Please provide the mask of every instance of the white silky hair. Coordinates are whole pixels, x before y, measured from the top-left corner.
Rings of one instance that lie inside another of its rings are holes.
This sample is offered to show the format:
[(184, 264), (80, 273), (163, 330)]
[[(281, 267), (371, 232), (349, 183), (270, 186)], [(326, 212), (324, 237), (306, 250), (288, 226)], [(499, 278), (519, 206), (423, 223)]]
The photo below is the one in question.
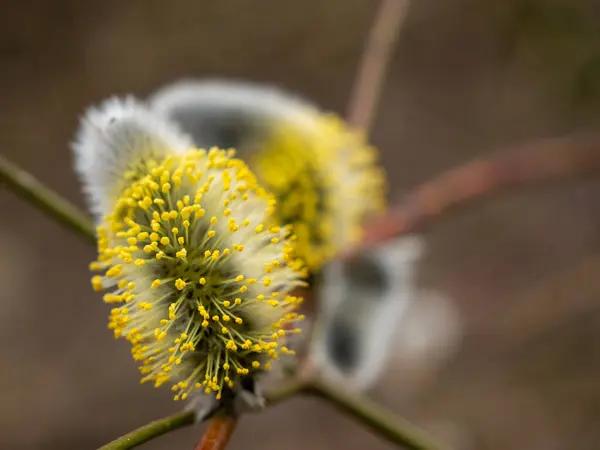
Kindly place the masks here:
[(246, 152), (258, 148), (254, 144), (264, 136), (281, 121), (293, 123), (308, 133), (318, 130), (318, 107), (299, 96), (267, 84), (225, 79), (184, 79), (162, 87), (148, 98), (148, 103), (153, 111), (177, 122), (183, 130), (192, 136), (196, 145), (202, 147), (217, 145), (223, 147), (235, 147), (242, 158)]
[(395, 334), (411, 304), (417, 300), (419, 294), (416, 284), (416, 267), (424, 249), (424, 241), (419, 237), (410, 236), (397, 239), (382, 246), (368, 250), (352, 262), (334, 261), (325, 268), (323, 286), (319, 293), (323, 328), (317, 331), (317, 337), (311, 350), (317, 364), (327, 378), (344, 383), (357, 390), (366, 390), (376, 382), (387, 363), (393, 350)]
[(114, 189), (126, 182), (124, 177), (130, 166), (146, 156), (151, 157), (165, 156), (169, 152), (184, 152), (193, 146), (192, 139), (181, 131), (178, 126), (162, 116), (152, 112), (145, 104), (131, 96), (123, 98), (110, 98), (95, 106), (89, 108), (82, 116), (72, 147), (76, 172), (78, 173), (90, 210), (98, 221), (105, 215), (109, 213), (118, 194)]

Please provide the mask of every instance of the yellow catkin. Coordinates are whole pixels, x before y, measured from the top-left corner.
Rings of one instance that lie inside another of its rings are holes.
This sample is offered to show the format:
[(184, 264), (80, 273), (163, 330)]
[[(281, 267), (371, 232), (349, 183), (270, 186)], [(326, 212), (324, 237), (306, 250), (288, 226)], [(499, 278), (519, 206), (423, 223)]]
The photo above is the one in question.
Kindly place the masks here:
[[(349, 131), (345, 123), (331, 115), (319, 115), (315, 112), (315, 124), (312, 130), (292, 124), (279, 124), (272, 132), (267, 145), (256, 153), (250, 164), (260, 181), (277, 199), (277, 206), (274, 210), (274, 218), (277, 225), (292, 224), (296, 238), (296, 253), (306, 264), (312, 272), (316, 272), (324, 263), (346, 247), (360, 241), (363, 223), (371, 216), (382, 211), (385, 206), (385, 178), (382, 170), (376, 163), (376, 151), (366, 143), (360, 134)], [(261, 224), (256, 227), (257, 234), (263, 232), (265, 226)], [(271, 242), (275, 242), (280, 238), (274, 235)]]
[[(184, 399), (193, 392), (211, 393), (220, 398), (224, 389), (234, 388), (243, 376), (254, 376), (269, 368), (269, 361), (279, 358), (279, 347), (287, 334), (295, 333), (294, 324), (299, 317), (294, 311), (302, 299), (284, 294), (301, 285), (306, 272), (301, 260), (295, 258), (292, 238), (286, 230), (269, 230), (278, 240), (267, 245), (255, 228), (264, 222), (274, 199), (257, 185), (256, 179), (245, 164), (226, 152), (214, 148), (209, 151), (193, 149), (186, 154), (169, 156), (161, 161), (148, 161), (137, 165), (148, 169), (138, 174), (115, 202), (114, 210), (98, 229), (98, 260), (90, 267), (104, 273), (91, 278), (94, 290), (108, 290), (104, 301), (117, 305), (111, 310), (109, 325), (115, 336), (130, 341), (133, 359), (138, 362), (143, 382), (152, 382), (156, 387), (170, 383), (177, 399)], [(256, 208), (249, 210), (243, 203), (253, 200)], [(232, 233), (232, 224), (247, 224)], [(225, 195), (228, 202), (212, 200)], [(264, 270), (268, 265), (271, 269), (267, 276)], [(257, 295), (267, 300), (259, 303)], [(277, 301), (276, 308), (268, 303)]]

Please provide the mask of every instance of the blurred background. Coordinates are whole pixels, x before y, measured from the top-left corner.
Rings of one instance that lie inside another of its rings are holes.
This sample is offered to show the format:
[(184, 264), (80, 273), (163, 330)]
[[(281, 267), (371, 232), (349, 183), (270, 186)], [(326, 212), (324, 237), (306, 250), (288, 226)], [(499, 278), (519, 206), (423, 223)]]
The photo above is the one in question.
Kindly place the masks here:
[[(598, 383), (600, 356), (600, 182), (585, 181), (530, 190), (494, 201), (434, 226), (426, 235), (430, 250), (419, 269), (421, 286), (436, 289), (453, 299), (463, 319), (465, 335), (459, 352), (442, 364), (431, 364), (437, 355), (397, 353), (380, 384), (368, 395), (461, 450), (564, 449), (600, 449), (600, 390)], [(274, 83), (312, 98), (326, 108), (343, 113), (359, 56), (378, 2), (363, 0), (237, 0), (118, 1), (114, 0), (2, 1), (0, 29), (0, 152), (75, 203), (84, 206), (67, 147), (83, 109), (110, 95), (130, 93), (144, 97), (165, 83), (188, 76), (226, 76)], [(445, 169), (497, 149), (535, 139), (600, 129), (600, 2), (596, 0), (414, 0), (402, 31), (372, 137), (391, 177), (393, 199)], [(1, 190), (0, 205), (0, 449), (92, 449), (148, 421), (178, 410), (168, 391), (141, 386), (126, 344), (115, 342), (106, 328), (109, 307), (90, 291), (87, 265), (96, 250), (5, 190)], [(258, 415), (244, 416), (230, 449), (392, 448), (322, 403), (308, 399), (295, 399)], [(192, 449), (202, 430), (191, 427), (147, 444), (146, 449)]]

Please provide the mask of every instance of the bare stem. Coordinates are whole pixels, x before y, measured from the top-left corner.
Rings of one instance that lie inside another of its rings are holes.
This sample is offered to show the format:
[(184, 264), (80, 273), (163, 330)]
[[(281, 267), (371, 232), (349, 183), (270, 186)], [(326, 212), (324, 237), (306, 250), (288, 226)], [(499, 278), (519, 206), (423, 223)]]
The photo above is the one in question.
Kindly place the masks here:
[[(97, 450), (128, 450), (136, 447), (155, 438), (184, 427), (191, 425), (195, 422), (195, 415), (194, 411), (186, 410), (149, 423), (101, 447)], [(273, 405), (293, 396), (301, 392), (305, 384), (297, 380), (293, 380), (278, 389), (274, 390), (266, 395), (267, 406)]]
[(93, 244), (96, 242), (95, 233), (93, 226), (89, 218), (83, 213), (60, 196), (36, 180), (32, 175), (16, 166), (0, 156), (0, 184), (4, 184), (22, 198), (38, 208), (62, 224), (70, 228)]
[(403, 203), (393, 209), (386, 215), (368, 225), (364, 233), (365, 237), (361, 245), (341, 256), (345, 259), (350, 259), (365, 248), (397, 236), (421, 230), (433, 223), (472, 204), (515, 189), (537, 184), (600, 176), (600, 139), (570, 138), (546, 140), (506, 150), (490, 157), (484, 157), (449, 170), (420, 185), (409, 194)]
[[(355, 396), (327, 383), (320, 381), (304, 381), (295, 379), (266, 395), (267, 406), (271, 406), (299, 394), (312, 395), (330, 403), (343, 412), (371, 430), (375, 434), (396, 445), (411, 450), (440, 450), (444, 449), (428, 437), (421, 430), (406, 422), (399, 419), (367, 399)], [(183, 411), (145, 425), (99, 448), (98, 450), (126, 450), (134, 448), (157, 437), (186, 426), (192, 425), (195, 421), (194, 411)], [(234, 431), (237, 421), (232, 419), (226, 420), (220, 416), (212, 419), (205, 433), (198, 444), (195, 450), (222, 450)]]
[(374, 21), (370, 29), (368, 39), (359, 66), (350, 99), (347, 115), (348, 121), (351, 125), (368, 133), (372, 124), (387, 72), (394, 50), (400, 28), (405, 19), (408, 6), (408, 0), (382, 0), (379, 7)]
[(344, 391), (332, 385), (321, 382), (313, 382), (306, 386), (305, 392), (318, 397), (328, 402), (344, 413), (353, 418), (379, 436), (391, 443), (410, 450), (441, 450), (444, 448), (436, 443), (421, 430), (411, 424), (396, 417), (389, 412), (365, 398), (358, 397)]
[(193, 411), (184, 411), (149, 423), (99, 448), (98, 450), (126, 450), (134, 448), (157, 437), (186, 426), (192, 425), (195, 421), (195, 415)]

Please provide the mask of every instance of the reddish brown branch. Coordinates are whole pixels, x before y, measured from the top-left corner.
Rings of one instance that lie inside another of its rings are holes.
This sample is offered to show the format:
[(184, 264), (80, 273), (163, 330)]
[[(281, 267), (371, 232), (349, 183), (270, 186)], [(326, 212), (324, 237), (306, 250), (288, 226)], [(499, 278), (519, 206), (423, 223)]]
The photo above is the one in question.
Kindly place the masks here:
[(405, 18), (409, 0), (382, 0), (373, 23), (370, 29), (368, 39), (359, 66), (350, 99), (347, 116), (349, 123), (353, 126), (368, 132), (371, 127), (384, 82), (388, 67), (391, 60), (400, 28)]
[(504, 151), (492, 156), (479, 159), (450, 170), (417, 187), (402, 204), (394, 208), (387, 214), (367, 226), (364, 240), (358, 248), (352, 249), (342, 257), (348, 258), (365, 247), (378, 243), (399, 235), (421, 230), (428, 225), (475, 202), (480, 201), (516, 188), (520, 188), (532, 184), (600, 175), (600, 139), (564, 138), (537, 142)]
[(202, 437), (195, 447), (195, 450), (223, 450), (229, 441), (237, 425), (237, 419), (226, 416), (220, 415), (212, 418), (208, 422), (204, 433)]

